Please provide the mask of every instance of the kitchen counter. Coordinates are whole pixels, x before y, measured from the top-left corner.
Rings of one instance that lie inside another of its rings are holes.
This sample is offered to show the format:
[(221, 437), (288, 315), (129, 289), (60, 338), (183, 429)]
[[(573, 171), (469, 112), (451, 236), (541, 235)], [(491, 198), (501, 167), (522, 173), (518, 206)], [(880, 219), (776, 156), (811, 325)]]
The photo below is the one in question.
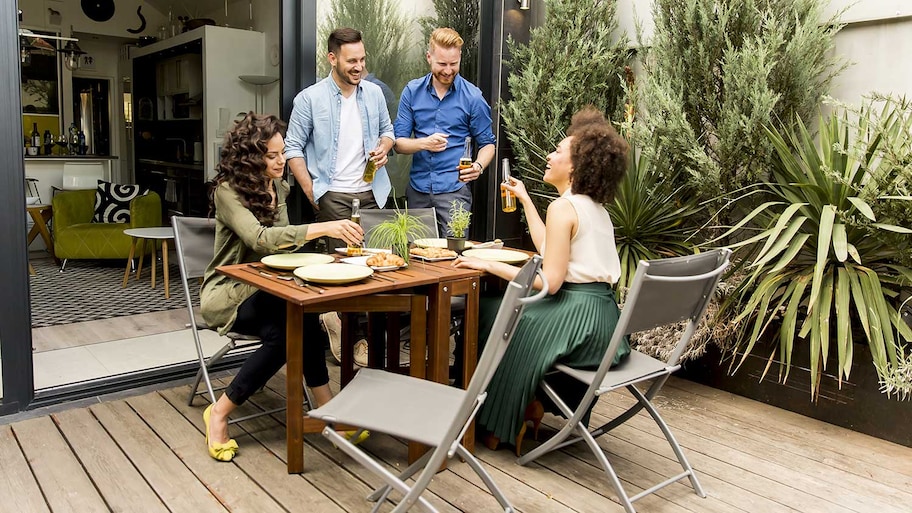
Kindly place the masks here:
[(90, 155), (47, 155), (29, 156), (27, 155), (23, 157), (27, 161), (64, 161), (71, 160), (75, 161), (96, 160), (116, 160), (120, 157), (116, 156)]
[(193, 163), (184, 163), (141, 158), (136, 160), (140, 164), (144, 164), (152, 166), (168, 167), (175, 168), (193, 170), (203, 171), (204, 167), (203, 162)]

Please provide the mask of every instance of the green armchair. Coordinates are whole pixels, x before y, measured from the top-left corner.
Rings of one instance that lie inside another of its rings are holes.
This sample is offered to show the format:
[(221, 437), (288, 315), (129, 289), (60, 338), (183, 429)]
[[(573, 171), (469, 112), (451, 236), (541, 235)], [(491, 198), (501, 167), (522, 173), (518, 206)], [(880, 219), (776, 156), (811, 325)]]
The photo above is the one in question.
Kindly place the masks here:
[(95, 196), (95, 189), (60, 191), (52, 198), (54, 251), (57, 257), (62, 260), (61, 271), (65, 268), (68, 259), (125, 259), (129, 257), (132, 238), (123, 233), (124, 229), (162, 226), (161, 200), (158, 194), (151, 192), (136, 198), (130, 203), (130, 223), (93, 223)]

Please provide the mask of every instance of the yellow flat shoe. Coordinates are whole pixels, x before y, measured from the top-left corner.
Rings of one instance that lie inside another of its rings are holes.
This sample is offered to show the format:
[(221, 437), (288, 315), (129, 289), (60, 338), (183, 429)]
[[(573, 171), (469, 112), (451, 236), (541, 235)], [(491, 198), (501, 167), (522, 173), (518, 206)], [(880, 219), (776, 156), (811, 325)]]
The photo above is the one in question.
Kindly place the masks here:
[(219, 443), (211, 444), (209, 438), (209, 432), (210, 416), (213, 405), (210, 405), (204, 410), (203, 417), (206, 435), (206, 443), (210, 457), (218, 461), (229, 462), (233, 459), (239, 450), (238, 445), (234, 439), (230, 439), (225, 443)]
[[(350, 441), (353, 445), (357, 445), (368, 439), (371, 433), (367, 430), (353, 430), (349, 431), (339, 432), (344, 438)], [(333, 443), (334, 448), (338, 449), (338, 447)]]

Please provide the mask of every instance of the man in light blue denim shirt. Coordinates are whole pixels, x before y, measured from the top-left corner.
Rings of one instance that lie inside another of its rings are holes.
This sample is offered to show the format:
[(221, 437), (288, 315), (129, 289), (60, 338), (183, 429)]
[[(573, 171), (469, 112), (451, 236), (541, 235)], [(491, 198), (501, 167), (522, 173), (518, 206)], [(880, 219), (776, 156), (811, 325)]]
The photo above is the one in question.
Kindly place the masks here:
[[(328, 38), (328, 57), (332, 70), (328, 77), (300, 92), (295, 98), (286, 138), (286, 156), (290, 169), (316, 211), (318, 222), (350, 218), (353, 199), (359, 199), (361, 208), (383, 208), (391, 190), (390, 180), (385, 168), (394, 140), (393, 129), (382, 90), (375, 84), (362, 80), (365, 69), (365, 51), (360, 31), (349, 28), (340, 28), (333, 31)], [(371, 183), (362, 179), (369, 158), (376, 165), (376, 173)], [(330, 251), (345, 245), (340, 239), (328, 239), (327, 246)]]

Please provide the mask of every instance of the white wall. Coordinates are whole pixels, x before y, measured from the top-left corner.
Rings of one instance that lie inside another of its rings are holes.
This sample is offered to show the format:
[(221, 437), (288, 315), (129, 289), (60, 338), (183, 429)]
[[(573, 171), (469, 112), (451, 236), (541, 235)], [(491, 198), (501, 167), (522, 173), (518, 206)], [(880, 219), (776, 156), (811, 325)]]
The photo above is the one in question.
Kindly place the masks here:
[[(858, 103), (864, 94), (872, 91), (912, 97), (912, 67), (905, 62), (912, 51), (912, 0), (831, 0), (824, 13), (826, 19), (845, 9), (840, 19), (847, 25), (836, 36), (836, 53), (851, 65), (834, 81), (830, 94), (844, 102)], [(618, 0), (619, 28), (626, 30), (632, 43), (636, 43), (635, 19), (642, 25), (647, 43), (654, 30), (651, 16), (652, 0)]]
[[(23, 12), (22, 25), (31, 28), (40, 28), (60, 32), (64, 35), (69, 35), (72, 27), (72, 31), (111, 36), (136, 38), (142, 35), (155, 35), (158, 26), (166, 21), (167, 17), (142, 0), (116, 0), (114, 16), (106, 22), (95, 22), (83, 13), (80, 0), (18, 0), (18, 6)], [(131, 34), (127, 29), (138, 29), (141, 23), (136, 11), (139, 6), (147, 22), (145, 30), (140, 34)], [(49, 8), (60, 13), (59, 23), (54, 23), (57, 19), (51, 18)]]

